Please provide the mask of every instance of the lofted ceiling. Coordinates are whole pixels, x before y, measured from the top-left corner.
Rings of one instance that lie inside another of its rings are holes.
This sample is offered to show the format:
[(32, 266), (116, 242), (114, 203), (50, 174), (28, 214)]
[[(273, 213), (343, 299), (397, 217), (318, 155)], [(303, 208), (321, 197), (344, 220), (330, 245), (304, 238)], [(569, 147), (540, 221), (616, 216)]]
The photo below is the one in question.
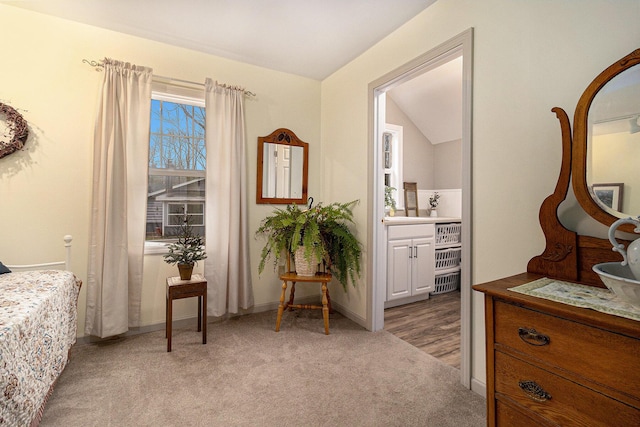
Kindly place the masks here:
[(462, 139), (462, 56), (459, 56), (389, 90), (387, 94), (409, 118), (429, 141), (433, 144), (437, 144)]
[(355, 58), (435, 2), (434, 0), (172, 0), (0, 0), (1, 3), (132, 35), (154, 40), (272, 69), (320, 80), (324, 79)]
[[(322, 80), (355, 58), (431, 5), (437, 0), (149, 0), (0, 0), (3, 4), (207, 53), (222, 57), (318, 80)], [(443, 65), (389, 91), (389, 95), (433, 144), (461, 139), (461, 59)]]

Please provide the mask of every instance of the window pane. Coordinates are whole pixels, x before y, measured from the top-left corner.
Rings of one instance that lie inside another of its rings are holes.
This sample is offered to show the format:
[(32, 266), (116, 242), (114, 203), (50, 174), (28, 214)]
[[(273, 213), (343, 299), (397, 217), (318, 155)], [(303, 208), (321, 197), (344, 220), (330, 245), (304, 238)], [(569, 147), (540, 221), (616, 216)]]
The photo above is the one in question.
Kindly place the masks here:
[(180, 205), (176, 204), (169, 204), (168, 207), (168, 211), (169, 215), (182, 215), (184, 211), (184, 207), (181, 203)]
[(204, 211), (204, 205), (202, 204), (188, 204), (187, 207), (187, 213), (190, 215), (198, 214), (202, 214)]
[(174, 240), (186, 213), (191, 215), (190, 221), (195, 234), (204, 236), (204, 214), (206, 155), (205, 136), (205, 107), (166, 101), (161, 99), (151, 100), (151, 117), (149, 147), (149, 181), (147, 207), (147, 240)]

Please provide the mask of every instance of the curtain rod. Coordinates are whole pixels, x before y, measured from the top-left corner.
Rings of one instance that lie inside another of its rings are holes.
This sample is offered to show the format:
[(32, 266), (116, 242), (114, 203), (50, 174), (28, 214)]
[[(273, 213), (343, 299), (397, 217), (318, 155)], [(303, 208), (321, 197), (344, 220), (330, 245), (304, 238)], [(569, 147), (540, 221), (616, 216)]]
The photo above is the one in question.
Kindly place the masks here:
[[(186, 85), (193, 85), (201, 87), (206, 85), (203, 83), (196, 82), (178, 79), (170, 77), (156, 75), (154, 74), (152, 78), (156, 82), (169, 84), (175, 86), (187, 88), (192, 88)], [(102, 71), (104, 68), (104, 64), (100, 61), (91, 60), (83, 59), (82, 62), (88, 64), (93, 67), (97, 71)], [(248, 96), (256, 96), (256, 94), (252, 92), (245, 89), (240, 89)], [(225, 84), (220, 85), (226, 87), (233, 87)], [(185, 85), (175, 84), (177, 83), (182, 83)]]

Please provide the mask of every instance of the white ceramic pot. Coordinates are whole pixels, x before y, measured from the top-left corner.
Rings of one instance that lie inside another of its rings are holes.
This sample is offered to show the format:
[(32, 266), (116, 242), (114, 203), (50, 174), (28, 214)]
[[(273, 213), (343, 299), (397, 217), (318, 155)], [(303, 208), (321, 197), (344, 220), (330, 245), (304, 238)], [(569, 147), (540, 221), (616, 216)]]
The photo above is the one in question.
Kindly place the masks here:
[(617, 220), (613, 223), (609, 229), (608, 237), (613, 246), (613, 250), (621, 253), (623, 257), (622, 266), (628, 265), (632, 273), (636, 280), (640, 280), (640, 238), (630, 243), (625, 252), (624, 246), (616, 241), (615, 236), (615, 232), (618, 227), (623, 224), (631, 224), (636, 226), (633, 232), (640, 233), (640, 215), (636, 218), (631, 217)]

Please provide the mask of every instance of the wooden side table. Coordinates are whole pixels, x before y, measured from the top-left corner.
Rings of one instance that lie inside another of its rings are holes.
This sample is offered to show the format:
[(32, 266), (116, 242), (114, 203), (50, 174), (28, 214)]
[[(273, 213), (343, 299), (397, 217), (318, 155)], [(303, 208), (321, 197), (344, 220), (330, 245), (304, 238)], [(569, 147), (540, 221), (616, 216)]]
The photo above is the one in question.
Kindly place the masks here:
[[(332, 277), (331, 273), (319, 273), (313, 276), (301, 276), (293, 272), (282, 274), (279, 278), (283, 281), (282, 290), (277, 316), (275, 331), (279, 331), (283, 312), (288, 308), (311, 309), (322, 309), (323, 315), (325, 334), (329, 335), (329, 323), (330, 301), (329, 293), (327, 287), (327, 283), (331, 281)], [(322, 305), (302, 304), (293, 304), (294, 295), (296, 282), (320, 283), (322, 292)], [(285, 304), (285, 296), (288, 282), (292, 282), (292, 288), (289, 301)]]
[(167, 352), (171, 352), (172, 324), (172, 306), (173, 300), (191, 297), (198, 297), (198, 326), (197, 331), (202, 331), (203, 336), (202, 343), (206, 344), (207, 305), (207, 281), (201, 274), (193, 274), (191, 280), (181, 280), (180, 277), (168, 277), (166, 281), (167, 285), (166, 290), (166, 326)]

